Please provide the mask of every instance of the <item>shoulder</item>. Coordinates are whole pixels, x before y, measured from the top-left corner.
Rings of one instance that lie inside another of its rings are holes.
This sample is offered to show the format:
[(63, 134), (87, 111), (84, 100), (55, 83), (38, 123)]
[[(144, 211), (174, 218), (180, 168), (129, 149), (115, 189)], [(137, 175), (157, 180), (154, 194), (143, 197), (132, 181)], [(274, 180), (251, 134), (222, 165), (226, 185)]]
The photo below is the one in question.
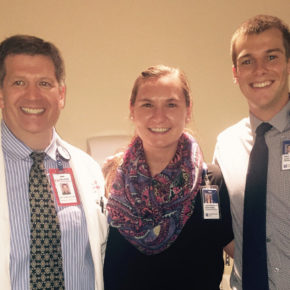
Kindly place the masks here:
[(122, 164), (124, 152), (119, 152), (119, 153), (109, 157), (105, 160), (103, 165), (102, 168), (102, 172), (105, 179), (105, 183), (106, 187), (105, 188), (106, 196), (108, 197), (112, 185), (115, 180), (116, 174), (118, 167)]
[(226, 198), (227, 200), (228, 198), (228, 192), (224, 179), (222, 172), (219, 166), (220, 165), (212, 164), (208, 164), (208, 177), (211, 185), (217, 185), (219, 189), (220, 194), (222, 199)]
[(248, 134), (251, 130), (250, 124), (249, 117), (248, 117), (241, 120), (237, 123), (227, 128), (218, 135), (218, 141), (224, 141), (235, 138), (236, 137), (240, 138), (241, 137)]
[(72, 145), (67, 142), (62, 140), (59, 137), (58, 141), (59, 145), (63, 146), (69, 153), (71, 158), (70, 161), (71, 166), (80, 174), (80, 172), (83, 176), (85, 174), (89, 176), (95, 176), (97, 173), (97, 176), (101, 176), (101, 169), (99, 164), (88, 154), (79, 148)]
[(102, 167), (102, 170), (105, 177), (112, 171), (116, 171), (118, 166), (119, 167), (122, 163), (124, 154), (124, 152), (120, 152), (116, 154), (108, 157), (106, 158)]
[(239, 122), (232, 126), (226, 129), (218, 135), (214, 153), (214, 158), (219, 164), (223, 160), (227, 160), (227, 162), (233, 162), (232, 158), (236, 158), (235, 153), (239, 152), (249, 145), (246, 145), (251, 142), (252, 136), (252, 132), (249, 117), (243, 119)]
[(66, 148), (70, 154), (72, 159), (76, 159), (75, 158), (85, 161), (93, 163), (97, 163), (90, 155), (81, 149), (75, 146), (74, 146), (67, 142), (63, 140), (59, 139), (59, 141), (60, 145), (64, 146), (65, 150)]
[(210, 183), (213, 184), (219, 185), (219, 184), (223, 183), (223, 176), (221, 170), (219, 166), (215, 164), (207, 164), (208, 170), (208, 172), (207, 172)]
[(93, 195), (86, 194), (85, 196), (88, 197), (95, 198), (99, 199), (99, 195), (104, 196), (104, 180), (102, 172), (100, 166), (92, 157), (82, 150), (64, 141), (58, 143), (63, 146), (67, 149), (70, 154), (71, 158), (69, 162), (72, 169), (74, 173), (74, 176), (79, 187), (83, 189), (78, 192), (82, 195), (82, 199), (85, 199), (83, 194), (84, 192), (88, 193), (89, 188), (92, 191)]

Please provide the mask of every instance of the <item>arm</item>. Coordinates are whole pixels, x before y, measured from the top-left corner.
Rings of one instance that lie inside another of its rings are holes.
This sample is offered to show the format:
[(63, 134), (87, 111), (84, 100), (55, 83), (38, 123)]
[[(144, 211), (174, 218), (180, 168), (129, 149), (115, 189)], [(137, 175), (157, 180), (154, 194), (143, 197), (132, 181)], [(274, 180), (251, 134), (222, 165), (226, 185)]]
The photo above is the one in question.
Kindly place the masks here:
[(234, 240), (231, 241), (231, 242), (227, 244), (224, 248), (224, 250), (232, 259), (234, 256)]
[(224, 181), (222, 173), (218, 165), (219, 164), (215, 165), (208, 164), (209, 172), (209, 177), (212, 183), (218, 185), (220, 189), (220, 202), (221, 210), (223, 221), (223, 230), (224, 228), (223, 235), (223, 241), (224, 249), (229, 256), (233, 258), (234, 252), (234, 238), (232, 228), (232, 219), (230, 209), (230, 202), (228, 193), (226, 185)]

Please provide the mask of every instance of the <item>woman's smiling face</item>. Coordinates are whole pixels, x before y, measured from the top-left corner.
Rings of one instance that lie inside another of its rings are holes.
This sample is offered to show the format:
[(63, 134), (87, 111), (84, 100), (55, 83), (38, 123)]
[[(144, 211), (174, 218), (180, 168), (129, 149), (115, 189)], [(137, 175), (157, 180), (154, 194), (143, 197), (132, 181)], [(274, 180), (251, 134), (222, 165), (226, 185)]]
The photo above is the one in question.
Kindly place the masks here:
[(191, 114), (191, 108), (187, 106), (179, 78), (176, 75), (171, 74), (160, 77), (147, 80), (141, 84), (138, 90), (135, 103), (130, 107), (131, 116), (135, 125), (137, 135), (142, 139), (145, 152), (151, 150), (168, 148), (171, 151), (176, 149), (178, 140), (183, 132), (186, 125), (189, 122)]

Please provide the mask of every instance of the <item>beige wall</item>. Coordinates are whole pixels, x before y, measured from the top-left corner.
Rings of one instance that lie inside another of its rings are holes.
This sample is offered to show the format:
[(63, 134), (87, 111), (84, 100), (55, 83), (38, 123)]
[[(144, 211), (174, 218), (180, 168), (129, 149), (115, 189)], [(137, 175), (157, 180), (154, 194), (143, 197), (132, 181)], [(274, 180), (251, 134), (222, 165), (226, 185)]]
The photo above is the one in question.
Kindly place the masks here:
[(263, 13), (277, 15), (290, 25), (290, 0), (212, 0), (106, 0), (102, 1), (96, 0), (0, 0), (0, 40), (16, 33), (32, 34), (54, 42), (61, 50), (65, 59), (67, 75), (67, 103), (57, 126), (58, 132), (69, 142), (86, 150), (86, 138), (99, 134), (122, 133), (132, 133), (132, 127), (128, 119), (128, 99), (132, 85), (139, 72), (151, 65), (161, 63), (182, 68), (189, 78), (194, 99), (194, 120), (190, 127), (195, 130), (207, 160), (211, 160), (217, 133), (247, 115), (247, 106), (238, 88), (232, 83), (231, 64), (229, 53), (229, 44), (232, 33), (242, 21), (256, 14)]

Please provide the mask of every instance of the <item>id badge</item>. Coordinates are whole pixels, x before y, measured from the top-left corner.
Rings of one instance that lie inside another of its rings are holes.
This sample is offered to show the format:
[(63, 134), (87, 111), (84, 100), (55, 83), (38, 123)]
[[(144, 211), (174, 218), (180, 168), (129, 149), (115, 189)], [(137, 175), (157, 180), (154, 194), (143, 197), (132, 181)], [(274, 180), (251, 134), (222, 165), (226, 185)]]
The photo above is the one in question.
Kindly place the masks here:
[(203, 218), (206, 219), (220, 219), (220, 214), (219, 193), (219, 187), (215, 185), (209, 185), (211, 186), (206, 185), (201, 187), (201, 196), (203, 211)]
[(284, 140), (282, 144), (282, 170), (290, 170), (290, 140)]
[(68, 206), (79, 205), (80, 203), (79, 197), (72, 170), (71, 168), (64, 168), (63, 170), (55, 169), (49, 169), (49, 173), (51, 182), (57, 202), (58, 206)]

